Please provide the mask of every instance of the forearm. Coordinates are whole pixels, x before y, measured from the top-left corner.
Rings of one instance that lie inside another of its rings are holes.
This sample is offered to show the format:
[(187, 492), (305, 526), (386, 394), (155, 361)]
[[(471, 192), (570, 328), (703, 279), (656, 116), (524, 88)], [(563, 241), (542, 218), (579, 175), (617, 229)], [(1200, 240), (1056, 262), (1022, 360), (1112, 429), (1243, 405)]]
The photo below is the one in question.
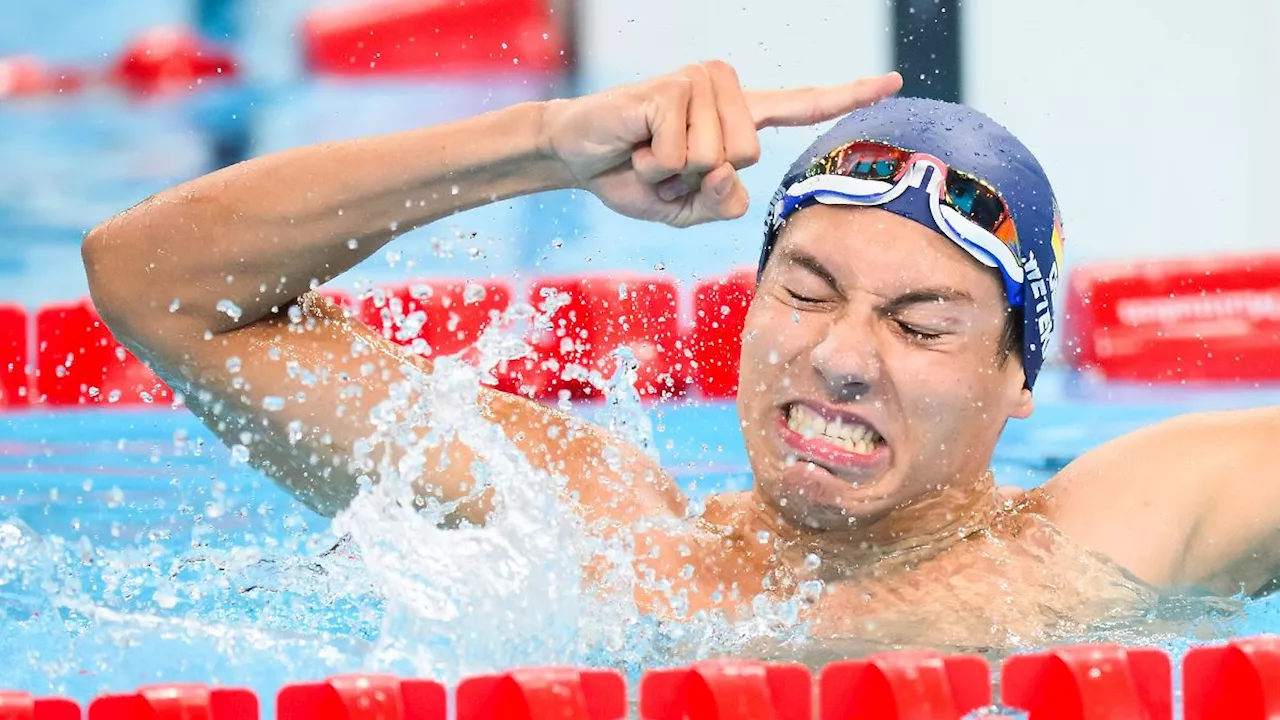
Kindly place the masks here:
[(255, 321), (365, 259), (397, 235), (453, 213), (498, 200), (567, 185), (567, 174), (540, 145), (542, 105), (525, 104), (450, 124), (396, 134), (305, 147), (253, 159), (167, 190), (94, 229), (85, 240), (84, 256), (94, 300), (112, 325), (153, 333), (176, 332), (181, 335), (224, 332)]

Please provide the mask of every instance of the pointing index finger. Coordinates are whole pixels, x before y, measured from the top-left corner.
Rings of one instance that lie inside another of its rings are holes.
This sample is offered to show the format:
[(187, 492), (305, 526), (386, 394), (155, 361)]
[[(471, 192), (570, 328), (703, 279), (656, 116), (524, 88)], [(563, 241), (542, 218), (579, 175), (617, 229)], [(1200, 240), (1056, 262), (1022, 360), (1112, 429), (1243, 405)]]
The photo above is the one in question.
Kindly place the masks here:
[(750, 112), (757, 128), (812, 125), (839, 117), (855, 109), (868, 105), (897, 93), (902, 87), (902, 77), (896, 71), (883, 75), (834, 86), (762, 91), (752, 91), (745, 93)]

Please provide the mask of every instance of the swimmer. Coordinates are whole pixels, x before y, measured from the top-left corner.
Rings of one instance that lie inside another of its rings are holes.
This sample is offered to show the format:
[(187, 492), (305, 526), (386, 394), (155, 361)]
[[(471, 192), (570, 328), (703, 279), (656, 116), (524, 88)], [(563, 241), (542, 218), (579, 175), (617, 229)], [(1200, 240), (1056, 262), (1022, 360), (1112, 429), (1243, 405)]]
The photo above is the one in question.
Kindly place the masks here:
[[(90, 231), (82, 249), (94, 303), (116, 337), (185, 397), (186, 406), (228, 445), (253, 432), (252, 463), (317, 512), (332, 516), (358, 493), (356, 445), (374, 431), (368, 411), (383, 400), (403, 363), (432, 367), (312, 292), (408, 230), (492, 202), (554, 189), (582, 188), (622, 215), (678, 227), (739, 218), (748, 211), (748, 193), (738, 175), (760, 159), (759, 130), (840, 120), (794, 162), (767, 208), (758, 282), (746, 320), (736, 408), (755, 480), (751, 491), (712, 496), (689, 531), (636, 530), (636, 571), (685, 593), (689, 611), (743, 611), (754, 597), (798, 598), (819, 579), (826, 589), (806, 601), (815, 632), (915, 644), (996, 646), (1060, 633), (1122, 613), (1165, 591), (1234, 595), (1267, 592), (1280, 564), (1280, 478), (1275, 471), (1280, 409), (1201, 413), (1164, 421), (1093, 449), (1026, 495), (996, 486), (989, 466), (1006, 422), (1032, 414), (1036, 376), (1057, 320), (1063, 245), (1057, 204), (1044, 171), (1028, 150), (999, 124), (967, 107), (897, 97), (902, 78), (895, 73), (830, 87), (748, 92), (728, 64), (709, 61), (639, 83), (571, 99), (521, 104), (440, 126), (288, 150), (253, 159), (163, 191)], [(530, 400), (482, 387), (476, 400), (537, 468), (562, 474), (582, 516), (632, 528), (641, 518), (684, 518), (689, 504), (657, 461), (602, 429)], [(456, 520), (483, 524), (492, 497), (470, 493), (472, 450), (456, 439), (441, 447), (416, 487), (422, 496), (461, 501)], [(674, 613), (668, 595), (641, 588), (637, 602), (658, 616)], [(263, 400), (301, 394), (307, 398), (267, 412)], [(386, 372), (362, 372), (372, 360)]]

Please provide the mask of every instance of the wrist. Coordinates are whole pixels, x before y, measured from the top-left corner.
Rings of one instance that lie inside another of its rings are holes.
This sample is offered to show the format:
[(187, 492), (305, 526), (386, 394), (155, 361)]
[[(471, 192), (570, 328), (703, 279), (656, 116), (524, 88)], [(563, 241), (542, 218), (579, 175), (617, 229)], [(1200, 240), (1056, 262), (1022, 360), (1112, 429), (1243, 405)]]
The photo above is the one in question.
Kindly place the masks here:
[(554, 189), (582, 189), (582, 183), (572, 170), (557, 147), (556, 132), (560, 125), (558, 118), (572, 100), (564, 99), (552, 99), (535, 103), (538, 116), (535, 146), (538, 155), (556, 185)]

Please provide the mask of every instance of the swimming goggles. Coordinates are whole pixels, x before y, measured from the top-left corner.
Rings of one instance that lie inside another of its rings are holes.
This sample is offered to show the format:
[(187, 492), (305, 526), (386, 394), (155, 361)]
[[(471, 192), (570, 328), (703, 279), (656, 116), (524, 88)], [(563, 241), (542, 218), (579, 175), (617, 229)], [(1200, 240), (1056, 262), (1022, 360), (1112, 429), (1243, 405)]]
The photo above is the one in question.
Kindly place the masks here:
[[(998, 191), (981, 179), (951, 167), (933, 155), (911, 151), (881, 142), (860, 140), (842, 146), (815, 161), (800, 179), (790, 184), (775, 204), (772, 215), (773, 230), (777, 232), (785, 219), (807, 202), (864, 206), (897, 205), (896, 212), (936, 228), (985, 265), (1001, 270), (1010, 304), (1021, 305), (1024, 274), (1018, 237), (1009, 207)], [(911, 195), (918, 201), (922, 190), (927, 202), (909, 202)]]

